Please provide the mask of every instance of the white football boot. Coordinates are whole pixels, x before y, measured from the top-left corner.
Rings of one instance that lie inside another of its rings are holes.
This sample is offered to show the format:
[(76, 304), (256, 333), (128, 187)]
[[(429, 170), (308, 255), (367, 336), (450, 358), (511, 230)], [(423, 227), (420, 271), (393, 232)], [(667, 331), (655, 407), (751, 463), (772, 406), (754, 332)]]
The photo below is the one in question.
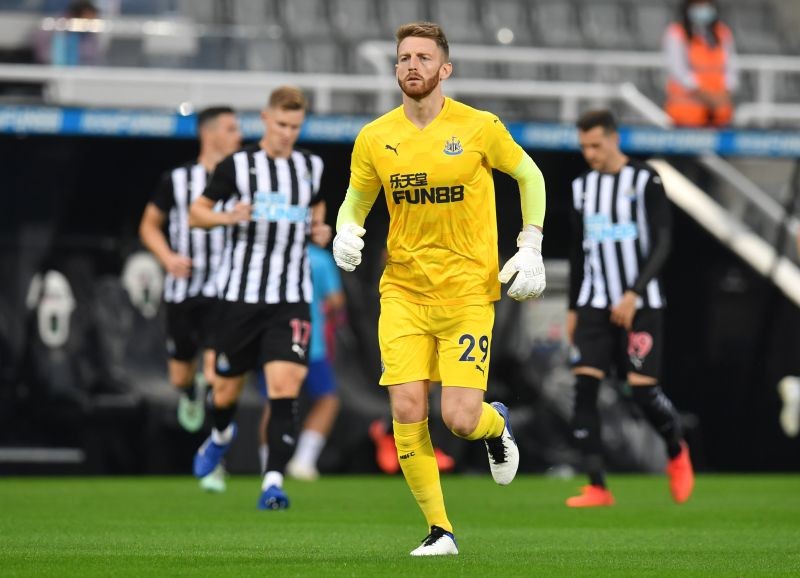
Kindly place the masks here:
[(458, 551), (454, 536), (451, 532), (446, 531), (440, 527), (435, 525), (431, 527), (430, 534), (424, 539), (419, 547), (409, 553), (413, 556), (428, 556), (457, 555)]
[(499, 437), (485, 440), (488, 455), (491, 474), (495, 482), (500, 485), (507, 485), (511, 483), (516, 475), (519, 463), (519, 452), (510, 424), (508, 408), (502, 402), (493, 402), (489, 404), (496, 409), (504, 418), (505, 426), (502, 433)]

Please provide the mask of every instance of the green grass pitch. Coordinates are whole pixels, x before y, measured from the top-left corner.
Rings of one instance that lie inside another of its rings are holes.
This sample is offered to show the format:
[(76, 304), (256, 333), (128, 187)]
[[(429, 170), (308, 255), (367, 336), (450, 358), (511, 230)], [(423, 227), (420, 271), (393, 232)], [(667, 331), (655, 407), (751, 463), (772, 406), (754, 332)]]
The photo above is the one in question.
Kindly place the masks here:
[(257, 477), (232, 477), (226, 495), (203, 494), (192, 478), (0, 478), (0, 576), (479, 576), (483, 578), (517, 576), (800, 576), (800, 476), (703, 476), (699, 477), (693, 499), (680, 507), (671, 502), (663, 476), (611, 476), (611, 483), (618, 504), (611, 508), (575, 511), (564, 507), (563, 500), (575, 491), (581, 480), (564, 481), (522, 475), (510, 487), (497, 487), (488, 476), (453, 476), (442, 478), (446, 499), (461, 553), (455, 557), (418, 559), (407, 554), (426, 534), (425, 523), (401, 477), (326, 477), (315, 483), (286, 482), (293, 503), (289, 511), (265, 512), (255, 510), (259, 484)]

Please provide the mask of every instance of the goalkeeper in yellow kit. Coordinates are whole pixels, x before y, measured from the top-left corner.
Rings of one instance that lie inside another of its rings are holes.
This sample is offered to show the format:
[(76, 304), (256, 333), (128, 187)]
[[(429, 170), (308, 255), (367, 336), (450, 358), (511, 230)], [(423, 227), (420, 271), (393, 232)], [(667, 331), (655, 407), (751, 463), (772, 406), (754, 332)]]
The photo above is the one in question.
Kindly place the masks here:
[[(495, 116), (442, 96), (441, 82), (451, 75), (448, 43), (440, 25), (419, 21), (401, 26), (397, 32), (397, 81), (403, 93), (403, 104), (364, 127), (357, 137), (352, 155), (350, 185), (339, 212), (333, 250), (336, 263), (349, 272), (361, 262), (365, 219), (383, 186), (390, 217), (386, 267), (380, 283), (381, 303), (379, 334), (383, 371), (379, 384), (388, 386), (397, 452), (405, 478), (426, 519), (430, 532), (412, 555), (445, 555), (458, 553), (451, 523), (446, 514), (437, 465), (428, 429), (428, 389), (431, 381), (442, 381), (442, 419), (455, 435), (468, 440), (485, 440), (493, 479), (502, 486), (511, 483), (516, 473), (520, 456), (510, 426), (507, 409), (502, 403), (485, 404), (494, 313), (493, 302), (500, 298), (500, 284), (517, 275), (507, 294), (518, 301), (539, 296), (545, 288), (545, 274), (541, 255), (542, 227), (545, 209), (545, 191), (542, 173)], [(518, 181), (522, 203), (523, 227), (517, 241), (519, 250), (498, 275), (497, 227), (492, 167), (508, 173)]]

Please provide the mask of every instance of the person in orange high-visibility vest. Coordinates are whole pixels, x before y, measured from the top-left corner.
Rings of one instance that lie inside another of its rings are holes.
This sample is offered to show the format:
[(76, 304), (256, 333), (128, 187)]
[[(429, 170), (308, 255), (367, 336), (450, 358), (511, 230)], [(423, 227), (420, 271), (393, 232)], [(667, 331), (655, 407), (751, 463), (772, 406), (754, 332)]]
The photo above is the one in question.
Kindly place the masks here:
[(681, 7), (681, 21), (670, 24), (664, 36), (664, 51), (668, 73), (665, 110), (676, 126), (721, 126), (730, 123), (733, 114), (732, 95), (738, 86), (738, 71), (736, 53), (733, 36), (729, 28), (719, 20), (715, 2), (711, 0), (685, 0)]

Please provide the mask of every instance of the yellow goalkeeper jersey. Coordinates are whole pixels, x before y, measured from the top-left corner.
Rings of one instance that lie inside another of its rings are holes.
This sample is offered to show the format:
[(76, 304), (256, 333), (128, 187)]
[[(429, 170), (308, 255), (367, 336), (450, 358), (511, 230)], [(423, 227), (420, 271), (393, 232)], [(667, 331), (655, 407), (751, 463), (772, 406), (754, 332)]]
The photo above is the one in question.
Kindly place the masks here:
[(388, 257), (380, 285), (381, 297), (395, 297), (419, 304), (453, 305), (490, 302), (500, 299), (495, 195), (492, 167), (510, 174), (521, 161), (524, 152), (495, 115), (446, 98), (443, 109), (429, 125), (420, 130), (406, 116), (401, 106), (365, 126), (357, 137), (352, 154), (350, 185), (358, 191), (373, 192), (383, 187), (390, 217), (387, 245)]

